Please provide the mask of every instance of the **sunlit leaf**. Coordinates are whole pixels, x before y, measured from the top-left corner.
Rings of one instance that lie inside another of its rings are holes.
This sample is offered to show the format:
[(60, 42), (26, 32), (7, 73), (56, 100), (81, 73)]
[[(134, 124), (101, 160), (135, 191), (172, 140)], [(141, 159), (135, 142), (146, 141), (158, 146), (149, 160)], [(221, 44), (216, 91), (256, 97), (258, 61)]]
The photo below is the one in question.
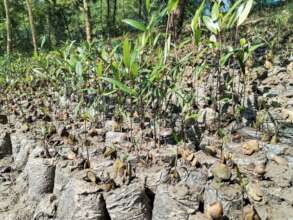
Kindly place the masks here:
[(211, 14), (212, 18), (213, 21), (217, 20), (219, 16), (219, 5), (216, 1), (213, 5)]
[(246, 43), (246, 39), (245, 38), (241, 38), (240, 41), (240, 46), (243, 47)]
[(124, 19), (123, 22), (133, 27), (134, 28), (144, 32), (147, 30), (146, 26), (142, 23), (138, 21), (131, 19)]
[(203, 21), (208, 29), (213, 33), (215, 34), (219, 34), (218, 33), (220, 29), (219, 28), (219, 24), (217, 22), (213, 22), (213, 20), (209, 17), (207, 16), (203, 16)]
[(245, 7), (239, 16), (237, 23), (237, 26), (239, 26), (245, 21), (249, 14), (251, 10), (253, 4), (253, 0), (248, 0), (245, 6)]

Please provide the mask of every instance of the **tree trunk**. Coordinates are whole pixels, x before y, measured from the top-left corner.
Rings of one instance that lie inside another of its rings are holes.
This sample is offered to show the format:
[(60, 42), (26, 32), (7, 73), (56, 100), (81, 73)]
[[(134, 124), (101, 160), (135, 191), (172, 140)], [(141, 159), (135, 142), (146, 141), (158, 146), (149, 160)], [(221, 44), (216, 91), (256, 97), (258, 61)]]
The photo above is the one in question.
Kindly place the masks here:
[(32, 38), (32, 43), (33, 45), (34, 51), (37, 55), (37, 48), (36, 35), (35, 31), (34, 20), (32, 12), (32, 4), (31, 0), (26, 0), (27, 7), (29, 19), (30, 26), (31, 30)]
[(187, 1), (185, 0), (180, 0), (177, 8), (171, 15), (168, 20), (167, 29), (172, 35), (174, 39), (178, 39), (179, 36), (182, 30), (183, 23), (184, 19), (184, 15)]
[(7, 54), (9, 55), (11, 51), (11, 45), (12, 41), (11, 36), (10, 18), (9, 9), (9, 0), (4, 0), (4, 4), (6, 16), (6, 23), (7, 39), (7, 45), (6, 50), (7, 48)]
[(92, 31), (91, 28), (91, 24), (90, 20), (91, 16), (90, 9), (88, 4), (88, 0), (83, 0), (83, 5), (84, 15), (85, 25), (86, 39), (88, 43), (91, 43), (91, 35)]

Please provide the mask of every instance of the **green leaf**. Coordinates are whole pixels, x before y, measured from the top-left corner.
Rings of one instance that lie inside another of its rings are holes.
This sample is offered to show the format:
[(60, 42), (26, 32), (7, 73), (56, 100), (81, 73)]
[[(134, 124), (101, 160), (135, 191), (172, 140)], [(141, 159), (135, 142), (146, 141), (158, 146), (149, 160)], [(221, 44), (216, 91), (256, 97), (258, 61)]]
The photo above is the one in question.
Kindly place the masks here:
[(101, 60), (97, 65), (97, 74), (100, 79), (103, 75), (103, 63)]
[(233, 52), (230, 52), (226, 54), (220, 58), (220, 65), (223, 66), (224, 66), (233, 54)]
[(216, 34), (218, 33), (220, 29), (219, 28), (219, 24), (214, 22), (213, 21), (210, 17), (206, 16), (203, 16), (203, 21), (208, 29), (213, 33)]
[(262, 44), (261, 42), (260, 44), (254, 45), (253, 46), (249, 48), (249, 53), (251, 53), (260, 47), (264, 46), (263, 42)]
[(179, 3), (179, 0), (169, 0), (168, 2), (167, 9), (168, 13), (171, 13), (176, 10), (177, 7)]
[(249, 14), (251, 10), (253, 4), (253, 0), (248, 0), (245, 6), (245, 7), (241, 13), (238, 19), (237, 26), (239, 26), (245, 21)]
[(104, 77), (103, 79), (108, 82), (115, 86), (120, 90), (129, 95), (135, 95), (135, 91), (131, 89), (125, 84), (124, 85), (121, 81), (110, 78)]
[(80, 61), (77, 61), (75, 67), (75, 71), (78, 75), (82, 75), (82, 71), (83, 73), (82, 69), (82, 65)]
[(203, 0), (200, 6), (196, 11), (191, 23), (191, 26), (193, 33), (195, 37), (195, 42), (198, 46), (200, 40), (201, 32), (199, 28), (200, 24), (200, 17), (204, 8), (205, 2), (205, 0)]
[(229, 19), (235, 15), (235, 11), (242, 2), (244, 0), (240, 0), (236, 1), (224, 16), (222, 20), (222, 25), (226, 27), (227, 27), (228, 23), (227, 25)]
[(136, 78), (139, 72), (139, 65), (135, 63), (131, 65), (131, 71), (133, 78)]
[(151, 6), (151, 0), (147, 0), (145, 1), (147, 13), (150, 14)]
[(240, 41), (240, 46), (243, 47), (246, 43), (246, 39), (245, 38), (241, 38)]
[(147, 30), (146, 26), (140, 22), (137, 21), (132, 19), (124, 19), (123, 22), (133, 27), (134, 28), (144, 32)]
[(126, 38), (123, 43), (123, 59), (124, 65), (128, 68), (130, 68), (130, 62), (131, 64), (130, 57), (130, 47), (129, 43), (128, 38)]
[(211, 11), (212, 20), (214, 21), (218, 19), (219, 15), (219, 5), (216, 1), (213, 5), (212, 12)]
[(234, 27), (237, 20), (237, 18), (238, 18), (236, 13), (233, 13), (229, 19), (226, 25), (226, 28), (229, 29), (233, 27), (233, 25)]

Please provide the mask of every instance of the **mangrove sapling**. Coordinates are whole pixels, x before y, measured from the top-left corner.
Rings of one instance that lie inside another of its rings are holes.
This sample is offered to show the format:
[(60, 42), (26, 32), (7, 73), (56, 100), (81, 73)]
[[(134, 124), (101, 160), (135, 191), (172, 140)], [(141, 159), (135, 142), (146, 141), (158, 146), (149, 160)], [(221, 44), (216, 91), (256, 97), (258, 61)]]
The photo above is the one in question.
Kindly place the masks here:
[(221, 10), (221, 4), (217, 2), (213, 2), (210, 16), (201, 16), (203, 8), (203, 3), (196, 12), (193, 18), (192, 23), (192, 29), (195, 37), (195, 41), (198, 45), (200, 41), (200, 25), (201, 19), (207, 28), (211, 33), (209, 44), (213, 51), (214, 57), (218, 61), (216, 64), (216, 74), (214, 78), (216, 79), (215, 95), (215, 99), (214, 103), (216, 111), (218, 111), (218, 119), (217, 117), (218, 124), (217, 126), (218, 132), (221, 127), (221, 104), (220, 102), (222, 94), (220, 88), (222, 80), (223, 82), (222, 75), (223, 59), (225, 64), (232, 54), (223, 54), (222, 35), (223, 31), (228, 30), (235, 26), (237, 21), (237, 26), (240, 26), (247, 18), (253, 4), (253, 0), (248, 0), (245, 4), (243, 0), (237, 0), (226, 13)]
[[(146, 108), (144, 102), (147, 106), (151, 106), (153, 113), (153, 127), (155, 143), (157, 143), (157, 129), (161, 126), (157, 126), (157, 121), (160, 120), (161, 115), (162, 111), (162, 105), (164, 101), (165, 93), (167, 89), (166, 85), (167, 80), (167, 76), (162, 74), (164, 69), (164, 65), (166, 61), (170, 48), (170, 43), (171, 38), (166, 35), (165, 48), (164, 52), (164, 56), (162, 56), (162, 51), (158, 49), (155, 58), (151, 57), (151, 62), (155, 61), (154, 67), (150, 70), (142, 70), (141, 73), (137, 74), (136, 78), (130, 81), (134, 88), (134, 81), (140, 86), (142, 86), (142, 89), (137, 91), (138, 100), (136, 98), (136, 103), (141, 106), (140, 108), (143, 113)], [(129, 19), (122, 20), (126, 23), (136, 29), (142, 32), (138, 37), (137, 42), (133, 47), (132, 58), (134, 54), (136, 57), (136, 62), (133, 62), (134, 66), (138, 69), (138, 67), (142, 68), (150, 66), (144, 59), (146, 52), (145, 48), (148, 46), (148, 55), (152, 54), (153, 49), (156, 53), (155, 48), (161, 35), (156, 33), (155, 27), (158, 25), (160, 20), (166, 15), (167, 9), (156, 11), (151, 11), (151, 3), (147, 0), (146, 3), (148, 15), (151, 15), (147, 25), (135, 20)], [(126, 45), (124, 41), (124, 48), (127, 48), (127, 43)], [(143, 78), (142, 73), (146, 74)], [(124, 52), (124, 60), (126, 55)], [(160, 58), (164, 57), (164, 61)], [(124, 65), (127, 66), (124, 61)], [(143, 118), (143, 114), (142, 114), (141, 118)], [(160, 80), (163, 78), (165, 80)]]
[(162, 88), (162, 87), (165, 82), (164, 80), (161, 80), (162, 76), (162, 74), (165, 68), (163, 64), (161, 63), (162, 59), (159, 59), (157, 64), (147, 79), (148, 80), (146, 84), (147, 84), (145, 98), (149, 100), (146, 102), (148, 102), (152, 112), (153, 118), (153, 131), (155, 143), (159, 143), (158, 138), (157, 132), (160, 127), (160, 123), (158, 122), (161, 116), (162, 110), (162, 101), (166, 95), (166, 93)]
[[(252, 6), (253, 0), (249, 0), (246, 4), (241, 0), (237, 0), (226, 13), (221, 10), (221, 4), (215, 1), (212, 6), (211, 15), (202, 17), (203, 22), (209, 31), (211, 32), (210, 43), (215, 55), (215, 59), (220, 60), (216, 65), (216, 69), (217, 75), (213, 78), (216, 78), (216, 83), (215, 102), (216, 110), (221, 111), (220, 100), (221, 94), (220, 87), (222, 79), (222, 69), (221, 60), (223, 56), (223, 52), (222, 33), (226, 30), (228, 30), (235, 26), (237, 21), (237, 27), (241, 25), (247, 17), (249, 13)], [(196, 12), (193, 25), (194, 33), (198, 35), (198, 25), (194, 22), (201, 22)], [(219, 111), (218, 117), (218, 128), (222, 127), (221, 126), (221, 113)]]
[(242, 106), (244, 106), (246, 89), (247, 73), (246, 74), (247, 66), (247, 62), (252, 56), (255, 50), (260, 47), (264, 44), (260, 44), (252, 45), (243, 38), (241, 38), (239, 42), (240, 46), (240, 47), (233, 49), (232, 47), (230, 50), (226, 55), (222, 57), (220, 61), (222, 66), (224, 66), (227, 62), (230, 59), (234, 56), (237, 61), (238, 62), (240, 67), (241, 77), (243, 85), (243, 91), (241, 92)]
[[(102, 61), (98, 61), (96, 66), (95, 73), (96, 71), (95, 84), (96, 92), (97, 94), (96, 101), (98, 109), (99, 112), (102, 118), (101, 119), (103, 125), (107, 117), (105, 115), (106, 109), (105, 104), (106, 106), (105, 99), (105, 94), (104, 96), (105, 90), (104, 85), (102, 80), (104, 73), (104, 66)], [(107, 69), (106, 67), (105, 72)]]

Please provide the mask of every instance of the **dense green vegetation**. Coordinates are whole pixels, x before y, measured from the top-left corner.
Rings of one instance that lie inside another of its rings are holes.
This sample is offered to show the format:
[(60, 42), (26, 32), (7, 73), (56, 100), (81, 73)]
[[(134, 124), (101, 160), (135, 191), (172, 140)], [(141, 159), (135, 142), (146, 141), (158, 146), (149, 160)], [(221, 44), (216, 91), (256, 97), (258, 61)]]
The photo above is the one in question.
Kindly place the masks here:
[[(204, 98), (218, 116), (215, 129), (222, 138), (226, 134), (222, 129), (224, 121), (222, 112), (227, 103), (232, 106), (234, 121), (240, 116), (245, 107), (246, 83), (249, 78), (249, 70), (256, 62), (269, 62), (284, 36), (280, 35), (291, 29), (288, 25), (293, 19), (290, 13), (291, 3), (281, 7), (275, 17), (269, 18), (266, 24), (278, 29), (279, 36), (269, 36), (265, 30), (254, 29), (253, 19), (247, 20), (253, 6), (253, 1), (238, 0), (225, 12), (221, 9), (222, 5), (216, 2), (212, 3), (210, 16), (203, 15), (205, 1), (195, 7), (183, 0), (184, 8), (181, 1), (171, 0), (167, 3), (163, 1), (116, 1), (116, 6), (103, 1), (90, 1), (90, 38), (85, 36), (87, 31), (85, 21), (86, 13), (79, 13), (86, 10), (81, 1), (33, 1), (33, 12), (37, 43), (36, 51), (32, 58), (31, 34), (26, 7), (24, 1), (9, 1), (12, 45), (9, 55), (1, 56), (0, 79), (2, 94), (6, 94), (7, 106), (11, 94), (18, 95), (21, 101), (23, 94), (30, 96), (40, 96), (48, 100), (54, 94), (67, 98), (74, 96), (75, 107), (74, 115), (86, 121), (96, 122), (109, 117), (109, 111), (118, 119), (129, 122), (129, 130), (132, 131), (132, 121), (139, 121), (141, 128), (146, 127), (145, 122), (151, 120), (151, 127), (156, 131), (157, 126), (170, 126), (180, 120), (182, 129), (177, 140), (185, 139), (186, 131), (197, 122), (199, 111), (198, 88), (204, 77), (210, 76), (212, 83), (210, 96)], [(1, 22), (1, 52), (5, 54), (6, 37), (5, 22)], [(258, 61), (254, 59), (254, 52), (267, 55), (267, 60)], [(253, 16), (265, 16), (269, 9), (255, 11)], [(178, 39), (180, 24), (180, 16), (184, 16), (183, 32)], [(186, 80), (186, 67), (192, 67), (190, 78)], [(51, 111), (49, 103), (43, 111)], [(240, 80), (237, 86), (234, 82), (236, 78)], [(178, 10), (184, 10), (188, 13), (179, 13)], [(1, 4), (1, 13), (5, 11)]]

